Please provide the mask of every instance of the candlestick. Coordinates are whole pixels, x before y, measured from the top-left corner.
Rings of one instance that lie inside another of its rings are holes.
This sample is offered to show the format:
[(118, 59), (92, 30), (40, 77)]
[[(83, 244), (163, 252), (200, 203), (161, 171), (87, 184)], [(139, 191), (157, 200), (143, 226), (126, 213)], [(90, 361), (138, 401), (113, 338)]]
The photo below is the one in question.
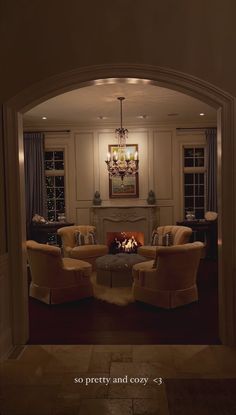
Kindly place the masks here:
[(114, 151), (113, 156), (113, 161), (117, 161), (118, 159), (117, 153), (118, 152)]

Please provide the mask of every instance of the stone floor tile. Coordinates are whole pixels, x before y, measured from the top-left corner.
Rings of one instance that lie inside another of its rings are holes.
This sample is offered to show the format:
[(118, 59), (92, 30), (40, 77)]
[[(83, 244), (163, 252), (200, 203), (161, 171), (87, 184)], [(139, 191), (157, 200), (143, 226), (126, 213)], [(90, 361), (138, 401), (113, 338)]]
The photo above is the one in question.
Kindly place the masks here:
[(137, 398), (144, 399), (154, 399), (158, 398), (159, 399), (164, 390), (164, 387), (156, 386), (146, 386), (146, 387), (139, 385), (134, 385), (126, 384), (128, 385), (116, 384), (118, 385), (112, 384), (114, 385), (109, 386), (108, 395), (109, 398), (119, 398), (124, 399), (128, 398), (133, 399), (139, 399)]
[(168, 379), (165, 384), (167, 393), (169, 411), (171, 415), (189, 414), (200, 415), (236, 415), (236, 402), (235, 398), (236, 394), (236, 379), (180, 379)]
[(169, 378), (176, 377), (176, 371), (174, 367), (168, 366), (163, 365), (158, 363), (154, 363), (132, 362), (111, 362), (111, 377), (128, 375), (133, 377), (138, 376), (146, 376), (150, 378), (154, 378), (158, 377)]
[[(111, 398), (151, 398), (153, 399), (165, 393), (165, 388), (163, 378), (160, 386), (152, 380), (160, 377), (159, 373), (154, 365), (145, 363), (134, 364), (132, 363), (112, 363), (110, 377), (111, 375), (111, 382), (109, 386), (108, 396)], [(146, 378), (147, 380), (146, 385), (142, 380), (140, 383), (141, 378)]]
[(88, 345), (63, 345), (41, 346), (30, 346), (25, 347), (25, 350), (19, 360), (8, 360), (7, 363), (18, 364), (23, 363), (27, 368), (27, 365), (37, 373), (45, 373), (49, 372), (54, 373), (71, 371), (73, 369), (77, 370), (81, 372), (87, 372), (91, 358), (92, 346)]
[(205, 373), (218, 375), (220, 371), (218, 363), (215, 355), (214, 355), (210, 346), (194, 346), (196, 345), (188, 346), (182, 346), (176, 345), (171, 347), (173, 348), (174, 365), (177, 373), (177, 377), (181, 378), (181, 374), (185, 373), (185, 374), (189, 373), (191, 377), (197, 377), (202, 375)]
[(21, 413), (25, 415), (51, 415), (52, 408), (56, 401), (58, 393), (57, 386), (22, 386), (18, 385), (10, 386), (4, 388), (3, 394), (3, 398), (1, 404), (0, 413), (8, 415), (16, 413)]
[(110, 369), (111, 362), (112, 356), (111, 352), (105, 352), (99, 351), (101, 352), (92, 351), (91, 355), (90, 364), (89, 362), (88, 372), (105, 372), (109, 373)]
[[(80, 374), (76, 373), (68, 373), (64, 374), (63, 382), (61, 386), (61, 390), (59, 396), (61, 400), (68, 397), (68, 394), (77, 394), (81, 398), (106, 398), (108, 394), (108, 386), (102, 381), (99, 383), (88, 383), (88, 386), (86, 386), (86, 378), (105, 378), (109, 377), (109, 373), (93, 373), (89, 372), (85, 374), (83, 373)], [(83, 378), (83, 383), (78, 383), (80, 382), (75, 383), (74, 380), (75, 378), (79, 378)]]
[(213, 354), (217, 361), (221, 376), (222, 377), (236, 377), (236, 347), (218, 346), (211, 346), (211, 349)]
[(60, 385), (63, 380), (63, 373), (53, 373), (47, 371), (45, 363), (37, 362), (27, 363), (20, 361), (14, 361), (12, 360), (4, 362), (4, 364), (0, 369), (0, 378), (2, 385), (50, 385)]
[(92, 346), (86, 345), (74, 345), (72, 346), (52, 346), (52, 357), (51, 361), (47, 364), (47, 371), (54, 372), (62, 371), (64, 373), (72, 370), (80, 372), (87, 372), (91, 358)]
[(41, 362), (39, 363), (47, 362), (51, 359), (52, 351), (52, 347), (54, 346), (48, 345), (27, 345), (22, 353), (18, 359), (14, 361), (19, 361), (32, 364), (32, 363)]
[(93, 345), (92, 348), (93, 351), (100, 352), (98, 351), (104, 352), (119, 353), (132, 352), (133, 348), (133, 346), (131, 345)]
[(51, 415), (78, 415), (79, 410), (79, 406), (72, 408), (71, 406), (65, 407), (67, 406), (58, 405), (60, 406), (56, 406), (53, 408), (52, 409)]
[(84, 355), (85, 354), (90, 354), (92, 351), (93, 347), (92, 345), (88, 345), (84, 344), (86, 345), (51, 345), (51, 351), (53, 354), (56, 353), (66, 352), (71, 353), (79, 353)]
[(93, 414), (100, 415), (133, 415), (132, 406), (132, 399), (88, 399), (82, 401), (80, 409), (77, 415), (95, 415)]
[(113, 352), (111, 357), (111, 361), (114, 362), (132, 362), (133, 358), (133, 356), (132, 351), (120, 351), (122, 352), (116, 351), (118, 352)]
[(169, 415), (167, 398), (165, 396), (165, 398), (161, 400), (155, 399), (134, 399), (133, 402), (133, 415)]
[(54, 403), (52, 407), (52, 414), (59, 414), (63, 415), (71, 412), (73, 415), (74, 413), (77, 415), (80, 407), (81, 401), (81, 395), (82, 394), (69, 391), (60, 391), (62, 392), (58, 393), (57, 398)]
[(139, 345), (133, 347), (133, 361), (136, 362), (144, 362), (157, 363), (161, 365), (170, 367), (173, 366), (173, 351), (172, 346), (162, 345)]

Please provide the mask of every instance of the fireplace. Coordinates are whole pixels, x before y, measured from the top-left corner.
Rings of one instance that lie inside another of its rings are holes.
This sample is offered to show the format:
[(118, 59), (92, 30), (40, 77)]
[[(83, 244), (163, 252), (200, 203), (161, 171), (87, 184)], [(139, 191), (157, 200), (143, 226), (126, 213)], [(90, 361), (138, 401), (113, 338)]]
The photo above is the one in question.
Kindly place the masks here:
[(107, 232), (107, 244), (109, 248), (109, 254), (126, 253), (137, 253), (137, 249), (144, 244), (144, 233), (142, 232), (132, 232), (125, 231), (121, 232)]
[(153, 229), (157, 227), (160, 222), (159, 217), (159, 208), (155, 205), (127, 205), (123, 206), (119, 205), (108, 206), (104, 205), (98, 206), (92, 206), (91, 211), (91, 222), (96, 228), (97, 239), (100, 243), (107, 244), (107, 234), (110, 232), (121, 232), (123, 231), (132, 233), (139, 232), (143, 233), (144, 241), (140, 243), (146, 245), (150, 242)]

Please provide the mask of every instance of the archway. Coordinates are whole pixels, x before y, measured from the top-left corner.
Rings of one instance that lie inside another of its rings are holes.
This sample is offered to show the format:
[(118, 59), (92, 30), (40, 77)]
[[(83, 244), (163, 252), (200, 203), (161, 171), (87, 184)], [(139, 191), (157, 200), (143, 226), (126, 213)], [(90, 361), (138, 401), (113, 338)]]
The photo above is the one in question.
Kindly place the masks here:
[[(222, 343), (230, 345), (236, 344), (236, 314), (235, 309), (236, 297), (234, 277), (235, 273), (235, 263), (234, 254), (236, 246), (235, 237), (236, 226), (234, 218), (234, 209), (236, 198), (236, 190), (234, 180), (234, 132), (235, 116), (233, 112), (234, 98), (205, 82), (190, 76), (171, 70), (163, 68), (139, 65), (124, 65), (93, 66), (76, 70), (47, 79), (23, 91), (4, 105), (4, 136), (7, 153), (7, 185), (9, 190), (8, 209), (9, 259), (11, 293), (13, 344), (19, 344), (27, 342), (28, 331), (27, 290), (24, 223), (24, 174), (22, 114), (39, 103), (59, 94), (88, 85), (100, 79), (119, 78), (137, 78), (167, 88), (176, 90), (205, 102), (218, 110), (218, 175), (219, 197), (219, 322), (219, 332)], [(15, 208), (17, 202), (18, 213)]]

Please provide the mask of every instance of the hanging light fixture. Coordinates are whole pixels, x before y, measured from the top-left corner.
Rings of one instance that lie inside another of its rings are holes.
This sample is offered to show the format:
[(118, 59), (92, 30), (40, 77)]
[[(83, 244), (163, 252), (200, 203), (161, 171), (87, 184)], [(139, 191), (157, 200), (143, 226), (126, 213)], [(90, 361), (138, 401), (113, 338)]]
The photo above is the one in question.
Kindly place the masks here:
[(115, 129), (115, 132), (118, 143), (117, 151), (115, 151), (112, 153), (108, 152), (106, 161), (107, 167), (110, 177), (121, 177), (122, 183), (123, 187), (123, 180), (125, 176), (134, 176), (138, 171), (139, 162), (138, 157), (138, 153), (137, 151), (133, 154), (127, 151), (126, 145), (126, 141), (128, 137), (128, 130), (123, 127), (122, 104), (124, 97), (120, 97), (116, 98), (120, 101), (120, 128)]

